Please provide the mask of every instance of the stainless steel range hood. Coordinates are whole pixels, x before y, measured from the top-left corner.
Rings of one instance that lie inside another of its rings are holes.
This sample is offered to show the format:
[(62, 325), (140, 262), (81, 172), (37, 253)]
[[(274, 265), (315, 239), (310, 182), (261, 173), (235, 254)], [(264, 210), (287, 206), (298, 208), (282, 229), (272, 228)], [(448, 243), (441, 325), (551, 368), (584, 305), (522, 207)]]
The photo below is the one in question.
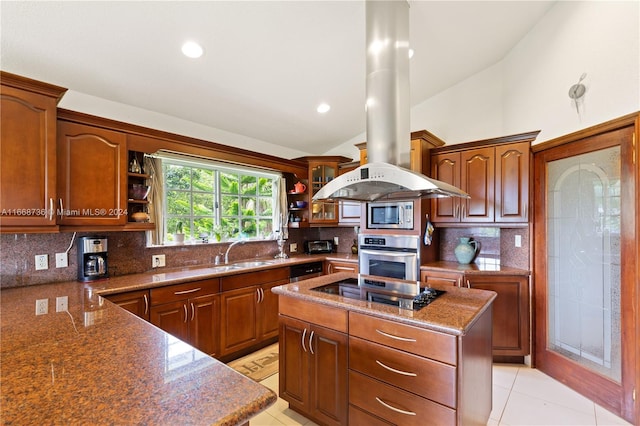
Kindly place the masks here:
[(367, 122), (367, 153), (370, 163), (338, 177), (327, 184), (313, 196), (313, 200), (343, 200), (373, 201), (377, 200), (452, 197), (469, 198), (468, 194), (453, 186), (433, 179), (400, 166), (401, 146), (410, 147), (409, 45), (409, 4), (404, 0), (388, 1), (366, 0), (367, 90), (366, 112)]

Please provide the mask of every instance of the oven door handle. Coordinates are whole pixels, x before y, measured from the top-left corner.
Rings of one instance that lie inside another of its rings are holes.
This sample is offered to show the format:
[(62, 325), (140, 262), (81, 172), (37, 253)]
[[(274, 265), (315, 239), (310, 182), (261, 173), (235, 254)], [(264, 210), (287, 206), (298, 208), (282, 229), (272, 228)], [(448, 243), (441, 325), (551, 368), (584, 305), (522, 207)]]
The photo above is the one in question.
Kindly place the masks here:
[(392, 257), (412, 257), (416, 256), (417, 252), (397, 252), (381, 250), (375, 250), (361, 249), (360, 252), (361, 254), (370, 255), (380, 255)]

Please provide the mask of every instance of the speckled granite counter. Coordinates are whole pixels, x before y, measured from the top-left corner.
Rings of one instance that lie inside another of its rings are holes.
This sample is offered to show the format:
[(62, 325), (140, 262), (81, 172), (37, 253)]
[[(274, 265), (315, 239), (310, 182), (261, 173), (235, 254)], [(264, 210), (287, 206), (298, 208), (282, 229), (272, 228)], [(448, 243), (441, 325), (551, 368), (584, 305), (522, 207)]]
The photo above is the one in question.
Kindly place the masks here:
[(357, 274), (341, 272), (276, 287), (271, 290), (275, 293), (284, 296), (293, 297), (388, 319), (403, 323), (456, 335), (464, 335), (479, 315), (490, 306), (496, 296), (495, 292), (482, 290), (462, 288), (451, 286), (434, 286), (434, 288), (447, 291), (429, 305), (417, 311), (395, 307), (384, 304), (353, 299), (341, 296), (314, 291), (312, 288), (341, 281), (350, 278), (356, 278)]
[[(1, 405), (0, 419), (3, 424), (212, 424), (229, 425), (242, 424), (278, 400), (275, 393), (210, 357), (118, 307), (88, 291), (83, 284), (74, 282), (24, 287), (2, 290), (0, 307)], [(49, 299), (49, 314), (35, 316), (35, 299)], [(55, 305), (56, 296), (68, 296), (68, 312), (56, 312)]]
[(488, 259), (486, 260), (477, 260), (476, 262), (468, 264), (461, 264), (457, 262), (447, 261), (438, 261), (422, 264), (420, 270), (442, 270), (467, 274), (480, 274), (487, 273), (505, 275), (530, 275), (530, 271), (528, 270), (501, 265), (493, 259)]

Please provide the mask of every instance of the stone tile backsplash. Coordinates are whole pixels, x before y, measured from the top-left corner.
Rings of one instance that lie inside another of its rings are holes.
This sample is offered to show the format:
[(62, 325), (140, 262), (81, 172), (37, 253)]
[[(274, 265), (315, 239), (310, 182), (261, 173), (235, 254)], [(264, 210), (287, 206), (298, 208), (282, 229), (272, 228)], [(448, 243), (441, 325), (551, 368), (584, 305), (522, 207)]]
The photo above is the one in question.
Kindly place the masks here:
[[(55, 268), (55, 254), (66, 251), (71, 243), (72, 233), (48, 234), (0, 234), (0, 288), (14, 287), (75, 280), (77, 276), (77, 251), (75, 241), (68, 252), (69, 266), (65, 268)], [(146, 248), (145, 232), (107, 232), (103, 233), (78, 233), (78, 237), (86, 235), (105, 235), (108, 239), (108, 263), (110, 276), (114, 276), (145, 272), (152, 269), (152, 254), (166, 254), (166, 268), (185, 267), (214, 263), (215, 256), (226, 251), (229, 243), (197, 244)], [(440, 238), (440, 260), (456, 261), (454, 251), (460, 237), (471, 237), (480, 242), (480, 256), (500, 259), (501, 265), (529, 269), (529, 228), (487, 228), (439, 228)], [(337, 253), (350, 253), (352, 244), (357, 235), (353, 227), (327, 227), (317, 228), (291, 229), (285, 247), (287, 254), (291, 243), (298, 244), (298, 254), (303, 253), (304, 240), (325, 239), (332, 240), (338, 237)], [(230, 253), (230, 261), (275, 256), (278, 252), (276, 241), (257, 241), (234, 246)], [(35, 255), (48, 254), (49, 270), (35, 271)], [(522, 235), (522, 248), (514, 248), (515, 235)]]

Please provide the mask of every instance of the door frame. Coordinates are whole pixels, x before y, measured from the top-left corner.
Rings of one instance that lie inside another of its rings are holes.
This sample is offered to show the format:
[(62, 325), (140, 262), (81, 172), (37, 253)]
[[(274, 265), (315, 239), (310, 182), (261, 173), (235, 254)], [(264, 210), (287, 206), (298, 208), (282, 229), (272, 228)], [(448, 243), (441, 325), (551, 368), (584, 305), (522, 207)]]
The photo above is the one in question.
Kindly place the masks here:
[[(640, 251), (638, 242), (640, 237), (640, 222), (637, 218), (637, 213), (640, 209), (640, 161), (638, 153), (638, 141), (640, 137), (640, 114), (634, 113), (609, 122), (573, 133), (532, 147), (534, 154), (534, 175), (533, 184), (535, 188), (533, 238), (534, 254), (532, 263), (534, 274), (533, 303), (534, 331), (533, 337), (532, 365), (602, 406), (633, 423), (640, 419), (640, 388), (640, 328), (638, 324), (640, 308), (639, 296), (640, 290)], [(547, 334), (547, 289), (546, 285), (547, 269), (546, 224), (546, 165), (548, 161), (618, 145), (621, 147), (622, 210), (621, 221), (621, 295), (621, 300), (622, 380), (621, 384), (583, 367), (559, 354), (546, 350)]]

